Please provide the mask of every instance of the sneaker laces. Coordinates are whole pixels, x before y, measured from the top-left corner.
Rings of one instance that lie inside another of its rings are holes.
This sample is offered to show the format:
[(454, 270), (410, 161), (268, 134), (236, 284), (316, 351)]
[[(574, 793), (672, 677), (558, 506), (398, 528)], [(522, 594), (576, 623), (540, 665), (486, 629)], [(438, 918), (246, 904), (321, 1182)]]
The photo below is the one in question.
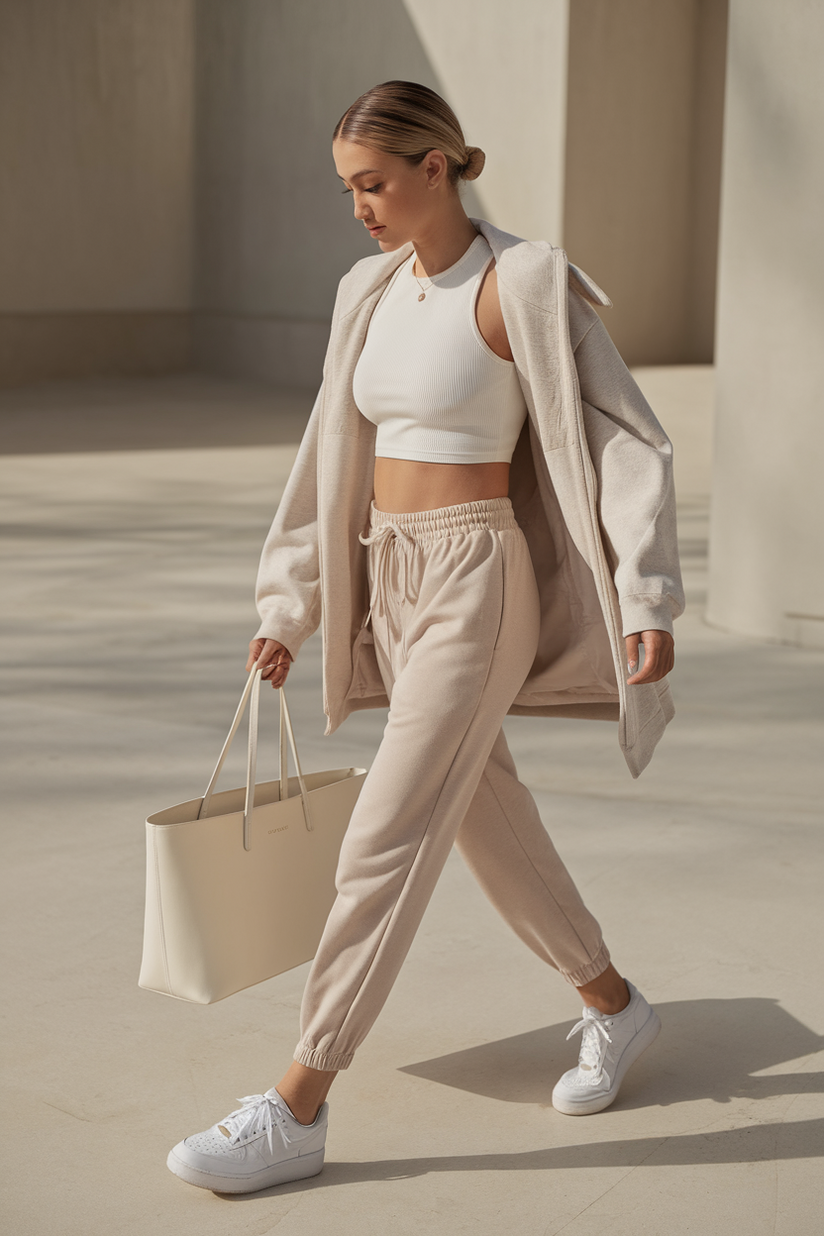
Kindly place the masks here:
[(229, 1136), (230, 1144), (236, 1145), (243, 1140), (265, 1131), (270, 1152), (274, 1153), (273, 1132), (276, 1126), (286, 1148), (291, 1142), (283, 1109), (279, 1103), (277, 1094), (268, 1093), (242, 1097), (237, 1100), (243, 1105), (227, 1116), (218, 1127), (225, 1129)]
[(602, 1079), (606, 1079), (607, 1086), (611, 1085), (611, 1079), (603, 1066), (608, 1054), (608, 1047), (612, 1042), (605, 1022), (590, 1009), (586, 1007), (582, 1018), (572, 1029), (567, 1036), (567, 1041), (579, 1031), (583, 1031), (582, 1041), (579, 1057), (578, 1072), (588, 1075), (580, 1079), (588, 1085), (598, 1085)]

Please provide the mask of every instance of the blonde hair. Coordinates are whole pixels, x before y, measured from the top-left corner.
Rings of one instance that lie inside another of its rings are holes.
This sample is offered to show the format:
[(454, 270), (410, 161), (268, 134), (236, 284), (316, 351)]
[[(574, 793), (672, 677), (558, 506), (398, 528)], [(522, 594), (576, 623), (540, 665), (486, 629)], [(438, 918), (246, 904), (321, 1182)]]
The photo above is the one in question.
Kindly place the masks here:
[(466, 145), (462, 129), (451, 107), (436, 92), (418, 83), (395, 80), (377, 85), (358, 98), (346, 111), (335, 127), (332, 141), (340, 139), (375, 148), (383, 153), (405, 158), (412, 166), (418, 166), (430, 150), (439, 149), (448, 160), (448, 180), (455, 187), (460, 180), (471, 181), (480, 175), (485, 163), (485, 154), (480, 148)]

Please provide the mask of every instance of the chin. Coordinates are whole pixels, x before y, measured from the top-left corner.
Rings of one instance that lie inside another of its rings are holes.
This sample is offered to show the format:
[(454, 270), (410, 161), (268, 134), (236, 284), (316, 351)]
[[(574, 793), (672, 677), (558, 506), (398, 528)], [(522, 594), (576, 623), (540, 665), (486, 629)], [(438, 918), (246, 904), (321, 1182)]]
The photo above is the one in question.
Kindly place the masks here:
[(407, 243), (406, 241), (400, 240), (385, 239), (382, 237), (375, 238), (379, 246), (383, 252), (391, 252)]

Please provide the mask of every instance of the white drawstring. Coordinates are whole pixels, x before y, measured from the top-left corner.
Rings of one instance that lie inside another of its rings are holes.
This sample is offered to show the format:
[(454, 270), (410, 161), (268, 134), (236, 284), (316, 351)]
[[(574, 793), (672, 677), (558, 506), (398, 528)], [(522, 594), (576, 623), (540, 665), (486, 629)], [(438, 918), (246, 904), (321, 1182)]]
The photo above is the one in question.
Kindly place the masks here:
[(237, 1099), (243, 1106), (222, 1120), (219, 1126), (228, 1132), (231, 1144), (235, 1145), (243, 1140), (262, 1132), (266, 1132), (269, 1149), (273, 1153), (273, 1128), (277, 1127), (286, 1148), (291, 1142), (284, 1113), (276, 1095), (258, 1094)]
[(605, 1021), (594, 1016), (589, 1009), (585, 1009), (583, 1018), (575, 1025), (567, 1036), (567, 1041), (580, 1030), (584, 1031), (579, 1059), (579, 1069), (592, 1072), (592, 1076), (587, 1078), (588, 1084), (598, 1085), (603, 1077), (609, 1086), (611, 1082), (609, 1075), (603, 1068), (604, 1062), (608, 1055), (608, 1045), (612, 1043)]
[[(375, 558), (368, 612), (362, 626), (368, 626), (373, 613), (385, 614), (384, 598), (388, 591), (391, 552), (394, 540), (398, 540), (409, 546), (414, 546), (414, 541), (398, 523), (390, 520), (384, 523), (373, 533), (367, 536), (359, 535), (359, 540), (362, 545), (375, 547)], [(402, 566), (401, 593), (405, 598), (407, 585), (407, 554), (402, 554), (401, 559)]]

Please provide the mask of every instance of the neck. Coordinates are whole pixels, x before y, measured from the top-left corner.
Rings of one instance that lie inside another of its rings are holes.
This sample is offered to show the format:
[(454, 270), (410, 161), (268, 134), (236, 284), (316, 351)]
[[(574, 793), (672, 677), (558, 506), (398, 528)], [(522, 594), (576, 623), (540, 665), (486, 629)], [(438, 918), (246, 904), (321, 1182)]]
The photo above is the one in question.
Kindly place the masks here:
[(416, 253), (416, 261), (413, 267), (415, 275), (420, 278), (433, 277), (451, 267), (462, 257), (474, 240), (478, 233), (460, 204), (456, 202), (457, 210), (444, 221), (443, 216), (434, 224), (422, 231), (412, 242)]

